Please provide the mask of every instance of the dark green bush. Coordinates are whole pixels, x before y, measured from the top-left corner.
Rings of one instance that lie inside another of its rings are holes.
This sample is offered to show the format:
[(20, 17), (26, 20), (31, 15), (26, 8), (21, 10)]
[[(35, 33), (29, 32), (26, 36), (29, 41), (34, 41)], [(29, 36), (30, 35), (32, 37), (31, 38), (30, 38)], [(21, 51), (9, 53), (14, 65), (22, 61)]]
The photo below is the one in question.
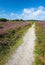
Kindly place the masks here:
[(6, 22), (8, 20), (4, 18), (0, 18), (0, 22)]

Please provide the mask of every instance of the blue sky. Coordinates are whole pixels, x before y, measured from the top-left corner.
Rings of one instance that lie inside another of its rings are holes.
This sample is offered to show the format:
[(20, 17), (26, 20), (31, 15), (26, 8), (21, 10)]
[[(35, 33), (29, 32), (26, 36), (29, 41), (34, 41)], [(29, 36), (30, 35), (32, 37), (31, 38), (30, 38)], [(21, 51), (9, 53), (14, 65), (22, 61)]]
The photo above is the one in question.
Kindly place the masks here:
[(36, 19), (45, 20), (45, 0), (0, 0), (0, 18), (14, 19)]

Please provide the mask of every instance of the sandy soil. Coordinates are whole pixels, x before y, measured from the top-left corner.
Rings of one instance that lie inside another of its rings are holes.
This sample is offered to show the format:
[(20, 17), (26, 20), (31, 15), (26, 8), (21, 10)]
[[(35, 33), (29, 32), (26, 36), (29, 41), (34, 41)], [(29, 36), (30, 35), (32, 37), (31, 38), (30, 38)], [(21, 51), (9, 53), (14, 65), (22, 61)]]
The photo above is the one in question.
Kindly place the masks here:
[(23, 44), (19, 46), (19, 47), (16, 51), (15, 53), (14, 51), (14, 53), (11, 57), (7, 62), (5, 65), (33, 65), (34, 59), (34, 50), (35, 38), (35, 25), (34, 23), (30, 29), (29, 27), (29, 29), (23, 38)]

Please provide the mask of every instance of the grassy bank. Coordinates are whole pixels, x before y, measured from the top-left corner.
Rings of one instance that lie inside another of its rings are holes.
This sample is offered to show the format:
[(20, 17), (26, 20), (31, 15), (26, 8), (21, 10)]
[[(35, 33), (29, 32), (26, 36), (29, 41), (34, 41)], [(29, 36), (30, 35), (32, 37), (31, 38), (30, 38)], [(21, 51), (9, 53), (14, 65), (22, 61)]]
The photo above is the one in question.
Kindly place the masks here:
[(1, 35), (0, 36), (0, 65), (4, 65), (9, 58), (12, 54), (12, 52), (13, 54), (16, 49), (16, 47), (17, 49), (19, 45), (20, 47), (20, 45), (23, 41), (22, 42), (22, 38), (28, 29), (30, 26), (31, 28), (32, 23), (31, 23), (26, 26), (21, 28), (21, 27), (16, 28), (15, 30), (13, 29), (7, 31), (8, 33), (9, 34)]
[(35, 65), (45, 65), (45, 22), (36, 22), (36, 27), (35, 28), (36, 32), (35, 30), (36, 35), (36, 39), (35, 50)]

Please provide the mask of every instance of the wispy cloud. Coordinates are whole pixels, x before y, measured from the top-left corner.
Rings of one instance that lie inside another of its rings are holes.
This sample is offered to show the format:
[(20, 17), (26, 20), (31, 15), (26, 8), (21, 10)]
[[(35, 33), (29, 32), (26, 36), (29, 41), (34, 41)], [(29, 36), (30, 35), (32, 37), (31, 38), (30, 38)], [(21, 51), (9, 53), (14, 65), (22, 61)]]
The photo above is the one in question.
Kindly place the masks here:
[(10, 12), (9, 14), (5, 13), (5, 10), (2, 10), (3, 13), (0, 13), (0, 17), (3, 16), (1, 17), (6, 17), (10, 19), (26, 19), (24, 20), (29, 19), (34, 19), (41, 20), (45, 20), (45, 7), (41, 6), (37, 7), (39, 8), (24, 8), (21, 13), (21, 14), (14, 12)]
[(12, 12), (11, 11), (10, 16), (15, 16), (16, 14)]
[(31, 8), (27, 9), (29, 8), (25, 9), (27, 8), (23, 9), (23, 11), (21, 15), (23, 19), (45, 19), (45, 9), (44, 11), (45, 8), (42, 6), (41, 6), (37, 8)]

